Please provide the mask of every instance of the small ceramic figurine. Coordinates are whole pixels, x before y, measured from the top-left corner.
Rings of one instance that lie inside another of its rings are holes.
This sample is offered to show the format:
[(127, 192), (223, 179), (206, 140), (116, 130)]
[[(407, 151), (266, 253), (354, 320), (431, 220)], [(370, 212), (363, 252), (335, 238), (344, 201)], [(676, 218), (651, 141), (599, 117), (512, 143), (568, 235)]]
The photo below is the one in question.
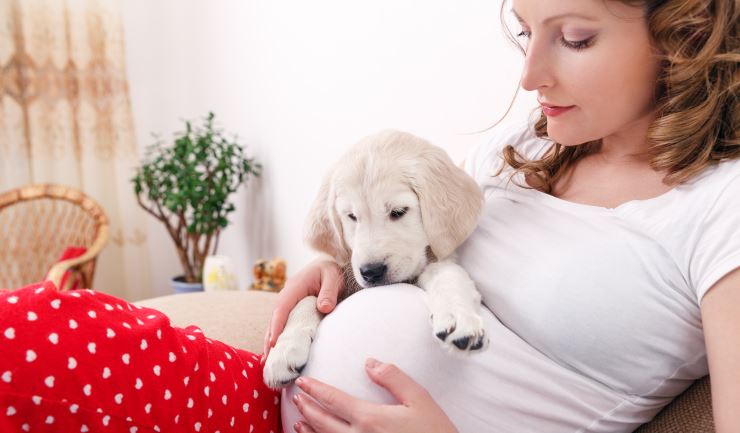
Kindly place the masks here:
[(254, 281), (251, 286), (251, 290), (256, 290), (278, 292), (283, 288), (286, 278), (286, 262), (281, 258), (277, 257), (270, 260), (261, 259), (256, 262), (253, 268)]

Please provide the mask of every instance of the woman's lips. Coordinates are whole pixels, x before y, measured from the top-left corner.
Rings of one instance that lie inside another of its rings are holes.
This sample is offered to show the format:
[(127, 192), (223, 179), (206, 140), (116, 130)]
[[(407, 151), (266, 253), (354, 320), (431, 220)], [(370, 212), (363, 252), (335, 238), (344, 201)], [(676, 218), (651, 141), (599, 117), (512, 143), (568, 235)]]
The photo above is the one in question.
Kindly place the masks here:
[(574, 105), (565, 107), (557, 106), (550, 106), (541, 104), (542, 109), (546, 116), (551, 117), (557, 116), (566, 112), (575, 107)]

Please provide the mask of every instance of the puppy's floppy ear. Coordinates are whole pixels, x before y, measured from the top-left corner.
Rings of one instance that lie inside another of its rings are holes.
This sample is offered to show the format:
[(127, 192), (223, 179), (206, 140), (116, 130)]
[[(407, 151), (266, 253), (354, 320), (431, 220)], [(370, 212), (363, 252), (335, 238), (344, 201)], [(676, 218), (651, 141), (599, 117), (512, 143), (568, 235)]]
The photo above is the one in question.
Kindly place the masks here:
[(342, 229), (341, 222), (336, 214), (334, 207), (335, 192), (332, 186), (332, 180), (331, 172), (324, 177), (318, 193), (313, 203), (306, 222), (305, 235), (306, 240), (311, 247), (318, 251), (326, 253), (333, 257), (340, 265), (347, 263), (351, 254), (345, 245)]
[(472, 232), (476, 226), (482, 206), (482, 193), (476, 182), (466, 173), (454, 164), (445, 151), (433, 145), (430, 150), (424, 151), (412, 166), (409, 181), (419, 200), (423, 225), (433, 253), (439, 260), (448, 257)]

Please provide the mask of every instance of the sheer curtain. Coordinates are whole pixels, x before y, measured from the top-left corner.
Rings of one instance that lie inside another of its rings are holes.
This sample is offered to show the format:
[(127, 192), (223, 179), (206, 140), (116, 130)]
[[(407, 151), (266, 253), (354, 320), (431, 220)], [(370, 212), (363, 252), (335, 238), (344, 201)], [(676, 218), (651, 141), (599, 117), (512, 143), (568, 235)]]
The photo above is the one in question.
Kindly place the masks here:
[(123, 32), (119, 0), (0, 0), (0, 191), (33, 183), (59, 183), (80, 189), (100, 203), (111, 221), (111, 239), (99, 258), (94, 284), (95, 289), (133, 300), (150, 296), (149, 262), (146, 244), (146, 217), (136, 204), (130, 180), (133, 167), (138, 161), (125, 64)]

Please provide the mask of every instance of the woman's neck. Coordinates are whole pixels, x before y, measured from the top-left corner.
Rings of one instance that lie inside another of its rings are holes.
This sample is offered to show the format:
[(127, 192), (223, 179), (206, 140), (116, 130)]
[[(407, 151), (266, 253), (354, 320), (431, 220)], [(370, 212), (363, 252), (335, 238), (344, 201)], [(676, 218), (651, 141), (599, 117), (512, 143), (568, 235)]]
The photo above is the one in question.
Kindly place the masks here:
[(651, 156), (649, 152), (650, 146), (647, 139), (647, 133), (648, 129), (655, 118), (654, 113), (649, 113), (626, 125), (618, 131), (606, 136), (602, 140), (602, 144), (599, 150), (592, 154), (599, 163), (611, 166), (649, 166)]

